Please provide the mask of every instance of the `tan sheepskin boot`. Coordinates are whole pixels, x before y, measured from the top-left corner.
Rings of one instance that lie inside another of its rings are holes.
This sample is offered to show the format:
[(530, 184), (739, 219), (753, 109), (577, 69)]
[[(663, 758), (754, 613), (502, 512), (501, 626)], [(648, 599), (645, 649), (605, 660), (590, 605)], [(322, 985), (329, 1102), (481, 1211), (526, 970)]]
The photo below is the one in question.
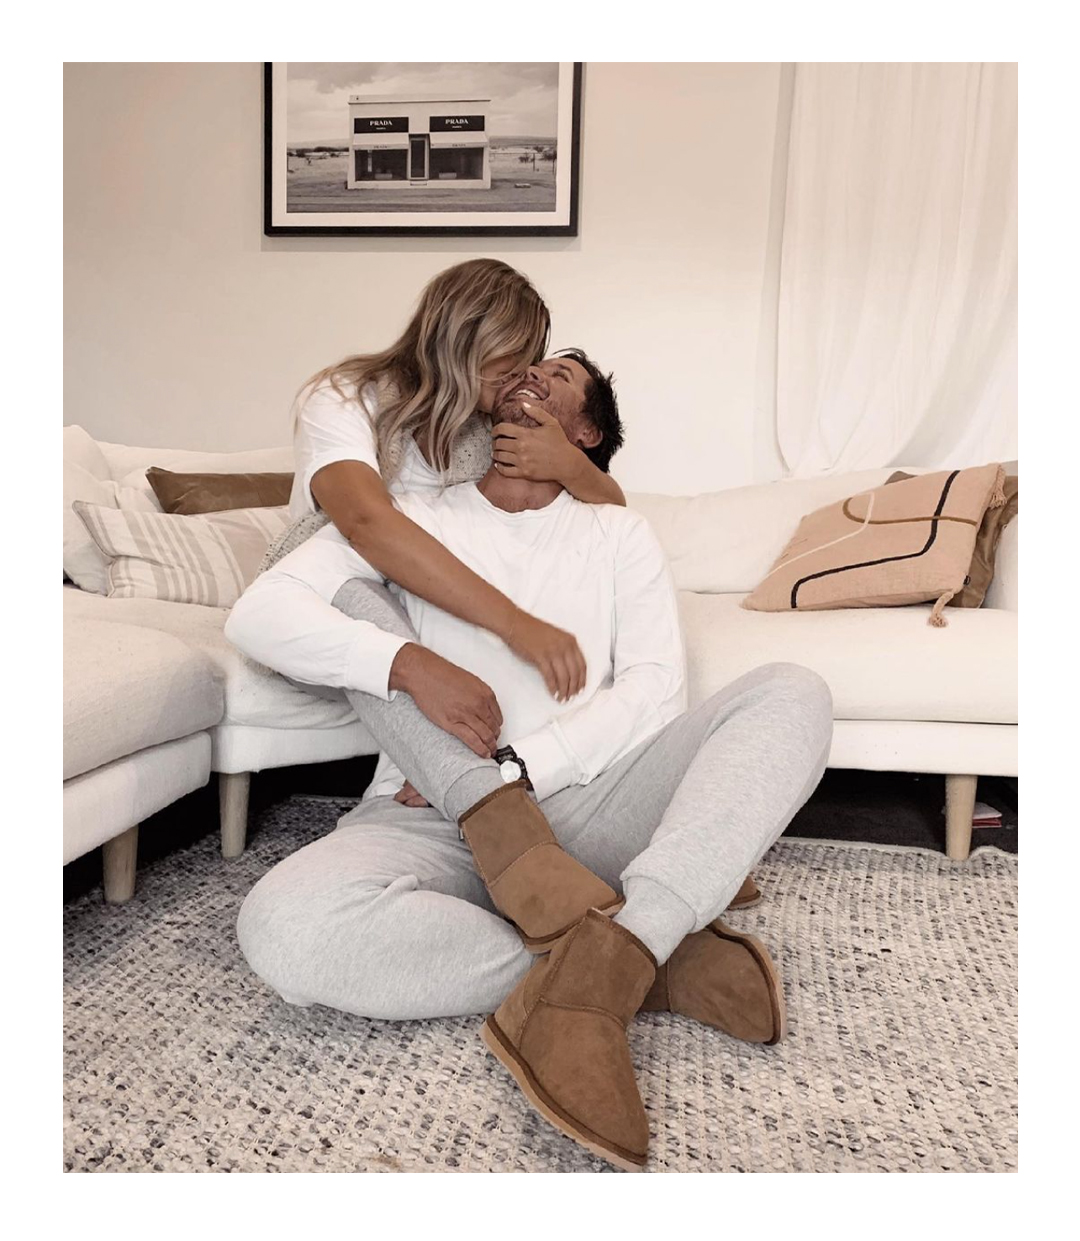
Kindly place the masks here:
[(744, 880), (738, 891), (727, 907), (728, 910), (736, 910), (748, 908), (756, 905), (762, 900), (762, 895), (752, 876), (748, 875)]
[(529, 797), (523, 780), (510, 783), (481, 799), (458, 820), (460, 829), (473, 854), (475, 864), (497, 909), (518, 927), (526, 947), (534, 953), (545, 953), (593, 907), (613, 914), (625, 903), (611, 887), (561, 848), (539, 806)]
[(738, 1040), (772, 1045), (782, 1040), (786, 1031), (786, 1009), (778, 972), (764, 945), (756, 937), (736, 932), (718, 919), (701, 931), (685, 937), (668, 961), (658, 968), (653, 985), (640, 1011), (672, 1011), (720, 1029)]
[(647, 1161), (648, 1122), (635, 1077), (625, 1029), (651, 986), (656, 970), (655, 958), (638, 938), (597, 910), (590, 910), (548, 955), (541, 958), (481, 1029), (485, 1044), (513, 1076), (532, 1106), (560, 1131), (595, 1154), (626, 1170), (639, 1171)]

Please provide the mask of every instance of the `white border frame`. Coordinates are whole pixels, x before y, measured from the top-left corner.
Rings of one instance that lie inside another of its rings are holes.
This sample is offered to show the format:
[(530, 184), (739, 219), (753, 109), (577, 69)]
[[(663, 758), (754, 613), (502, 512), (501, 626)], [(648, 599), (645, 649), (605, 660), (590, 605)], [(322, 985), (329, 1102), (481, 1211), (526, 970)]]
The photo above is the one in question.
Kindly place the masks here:
[(578, 153), (573, 139), (575, 62), (559, 62), (556, 191), (556, 209), (548, 212), (429, 211), (289, 212), (287, 208), (287, 160), (279, 158), (279, 145), (287, 143), (287, 62), (271, 62), (267, 81), (271, 88), (272, 114), (270, 132), (264, 135), (267, 191), (270, 197), (263, 228), (269, 235), (278, 235), (280, 230), (297, 231), (304, 235), (360, 235), (377, 230), (390, 234), (415, 232), (448, 233), (463, 231), (529, 235), (536, 230), (558, 229), (563, 236), (577, 233), (572, 201), (572, 180)]

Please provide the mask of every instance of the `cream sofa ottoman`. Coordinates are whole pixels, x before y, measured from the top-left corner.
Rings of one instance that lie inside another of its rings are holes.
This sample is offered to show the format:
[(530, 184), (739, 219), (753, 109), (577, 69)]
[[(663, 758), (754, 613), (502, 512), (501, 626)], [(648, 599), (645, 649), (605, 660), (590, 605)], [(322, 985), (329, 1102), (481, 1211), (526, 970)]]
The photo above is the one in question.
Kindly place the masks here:
[(139, 822), (177, 799), (207, 783), (210, 775), (211, 742), (208, 730), (221, 720), (224, 706), (220, 675), (207, 657), (169, 634), (115, 622), (64, 618), (64, 864), (103, 845), (105, 899), (114, 902), (128, 899), (133, 893)]
[(177, 471), (229, 473), (278, 472), (292, 470), (292, 449), (286, 447), (227, 453), (136, 447), (96, 441), (82, 428), (74, 424), (64, 429), (64, 569), (75, 584), (64, 586), (64, 630), (90, 621), (114, 623), (168, 635), (202, 657), (218, 678), (224, 693), (224, 709), (209, 729), (210, 772), (218, 774), (223, 855), (235, 858), (244, 850), (250, 774), (267, 768), (338, 760), (376, 752), (376, 748), (343, 697), (310, 693), (244, 658), (222, 635), (228, 609), (148, 598), (108, 598), (105, 564), (70, 505), (75, 500), (143, 511), (161, 511), (144, 473), (151, 465)]

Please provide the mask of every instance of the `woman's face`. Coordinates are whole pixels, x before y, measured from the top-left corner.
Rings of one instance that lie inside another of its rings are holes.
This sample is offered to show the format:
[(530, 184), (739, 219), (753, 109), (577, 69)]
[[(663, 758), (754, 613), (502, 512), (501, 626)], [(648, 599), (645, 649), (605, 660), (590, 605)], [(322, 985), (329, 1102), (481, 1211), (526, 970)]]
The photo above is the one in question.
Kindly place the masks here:
[(490, 361), (481, 367), (481, 384), (478, 407), (482, 413), (491, 413), (496, 393), (516, 376), (523, 374), (531, 359), (521, 356), (503, 356)]

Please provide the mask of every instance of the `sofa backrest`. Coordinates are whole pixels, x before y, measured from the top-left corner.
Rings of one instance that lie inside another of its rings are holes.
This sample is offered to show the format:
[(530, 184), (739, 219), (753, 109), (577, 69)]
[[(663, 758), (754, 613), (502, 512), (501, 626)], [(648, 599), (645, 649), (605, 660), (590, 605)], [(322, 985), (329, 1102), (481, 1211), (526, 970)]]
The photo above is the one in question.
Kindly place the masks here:
[(994, 561), (994, 574), (986, 594), (983, 606), (986, 607), (1018, 612), (1018, 515), (1002, 531)]
[[(917, 474), (926, 472), (925, 467), (896, 466), (806, 479), (789, 479), (692, 496), (673, 496), (645, 493), (628, 494), (628, 505), (648, 518), (671, 564), (678, 589), (703, 593), (749, 593), (761, 582), (804, 516), (825, 505), (880, 485), (896, 470)], [(64, 457), (101, 480), (139, 489), (158, 508), (144, 473), (151, 466), (183, 472), (288, 472), (294, 468), (291, 446), (226, 453), (140, 447), (96, 441), (78, 425), (64, 428)], [(1016, 536), (1015, 522), (1006, 530), (987, 606), (1015, 606), (1015, 570)]]
[(247, 473), (252, 472), (291, 472), (294, 467), (293, 449), (288, 447), (257, 449), (225, 453), (202, 452), (193, 450), (151, 448), (122, 445), (99, 441), (98, 446), (108, 466), (111, 479), (127, 486), (135, 485), (132, 475), (141, 476), (152, 466), (179, 472)]
[(913, 474), (928, 472), (923, 468), (898, 466), (804, 479), (789, 479), (693, 496), (673, 496), (639, 493), (627, 495), (628, 506), (644, 515), (654, 529), (670, 561), (678, 589), (708, 594), (752, 592), (771, 568), (804, 516), (826, 505), (884, 484), (887, 478), (898, 468)]

